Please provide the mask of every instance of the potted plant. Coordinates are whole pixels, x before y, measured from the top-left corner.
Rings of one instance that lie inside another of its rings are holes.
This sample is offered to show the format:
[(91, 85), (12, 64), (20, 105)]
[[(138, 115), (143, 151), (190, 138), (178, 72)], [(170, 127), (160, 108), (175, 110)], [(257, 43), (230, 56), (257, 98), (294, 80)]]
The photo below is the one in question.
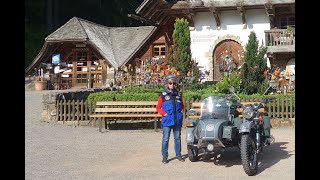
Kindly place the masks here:
[(286, 30), (286, 33), (290, 34), (294, 34), (295, 32), (295, 27), (291, 26), (288, 26)]
[(46, 90), (47, 85), (47, 81), (43, 78), (45, 77), (37, 76), (36, 76), (34, 80), (35, 88), (35, 90), (39, 91), (40, 90)]
[(288, 36), (286, 37), (289, 37), (290, 41), (290, 45), (291, 44), (293, 43), (294, 45), (295, 41), (295, 37), (294, 39), (295, 31), (295, 27), (289, 26), (288, 26), (285, 32)]

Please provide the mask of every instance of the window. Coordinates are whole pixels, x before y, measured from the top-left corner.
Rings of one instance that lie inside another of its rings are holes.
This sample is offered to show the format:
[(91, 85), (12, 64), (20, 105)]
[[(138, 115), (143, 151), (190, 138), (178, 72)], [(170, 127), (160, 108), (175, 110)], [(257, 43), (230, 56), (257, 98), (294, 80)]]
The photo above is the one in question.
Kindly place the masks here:
[(81, 51), (77, 52), (77, 61), (86, 61), (88, 57), (86, 56), (88, 55), (87, 52), (86, 52)]
[(290, 26), (294, 27), (295, 25), (295, 16), (281, 16), (283, 17), (279, 17), (278, 20), (278, 28), (281, 29), (287, 29), (288, 26)]
[(153, 50), (153, 56), (165, 56), (166, 55), (166, 51), (165, 44), (155, 44)]

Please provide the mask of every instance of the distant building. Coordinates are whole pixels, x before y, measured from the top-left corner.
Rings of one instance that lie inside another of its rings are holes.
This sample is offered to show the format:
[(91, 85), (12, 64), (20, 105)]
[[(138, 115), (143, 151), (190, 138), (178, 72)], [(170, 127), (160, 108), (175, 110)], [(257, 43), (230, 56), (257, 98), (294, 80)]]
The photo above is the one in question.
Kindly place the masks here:
[(160, 81), (162, 76), (175, 72), (172, 64), (168, 63), (170, 49), (173, 44), (172, 35), (176, 18), (186, 18), (189, 23), (191, 39), (191, 48), (192, 58), (196, 61), (203, 72), (208, 72), (205, 81), (220, 81), (224, 75), (224, 70), (221, 66), (226, 59), (231, 60), (237, 68), (241, 66), (244, 49), (251, 31), (255, 31), (260, 44), (268, 46), (267, 56), (270, 64), (294, 70), (295, 60), (295, 0), (232, 0), (228, 1), (222, 0), (186, 0), (182, 1), (172, 0), (144, 0), (131, 17), (144, 22), (148, 26), (132, 27), (108, 27), (75, 17), (46, 37), (43, 47), (27, 69), (26, 74), (43, 69), (40, 75), (57, 83), (63, 88), (66, 84), (82, 88), (87, 87), (89, 81), (93, 87), (104, 87), (121, 80), (123, 84), (140, 84)]
[(142, 46), (146, 43), (150, 43), (150, 39), (156, 38), (155, 42), (161, 42), (161, 38), (154, 36), (157, 28), (153, 26), (131, 27), (106, 27), (80, 18), (74, 17), (51, 34), (45, 38), (45, 42), (41, 50), (32, 63), (26, 68), (26, 73), (32, 72), (35, 68), (38, 72), (41, 68), (43, 73), (37, 75), (51, 80), (55, 83), (59, 84), (61, 90), (65, 86), (71, 84), (71, 86), (80, 88), (87, 87), (88, 81), (92, 82), (92, 87), (103, 87), (109, 84), (115, 84), (116, 73), (120, 76), (119, 68), (129, 62), (136, 66), (141, 64), (140, 59), (146, 56), (151, 56), (147, 53), (151, 50), (145, 49), (144, 52)]

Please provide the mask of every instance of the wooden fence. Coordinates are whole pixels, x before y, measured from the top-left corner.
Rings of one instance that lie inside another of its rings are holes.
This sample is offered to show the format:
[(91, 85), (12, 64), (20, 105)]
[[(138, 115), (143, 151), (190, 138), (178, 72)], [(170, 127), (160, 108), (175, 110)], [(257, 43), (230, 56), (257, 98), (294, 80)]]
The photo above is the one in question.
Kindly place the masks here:
[(89, 118), (89, 114), (91, 114), (88, 104), (88, 101), (86, 100), (81, 100), (77, 99), (79, 100), (57, 100), (56, 105), (56, 119), (59, 123), (59, 121), (65, 123), (65, 121), (77, 121), (79, 126), (80, 122), (81, 121), (86, 121), (90, 120)]
[[(89, 107), (88, 100), (58, 100), (56, 103), (56, 121), (64, 123), (70, 121), (77, 122), (77, 125), (84, 124), (80, 122), (88, 122), (88, 123), (92, 122), (95, 127), (95, 119), (88, 117), (93, 112)], [(295, 118), (295, 97), (281, 97), (283, 98), (278, 98), (271, 102), (267, 104), (266, 110), (269, 115), (272, 118), (286, 119), (291, 118)], [(199, 100), (192, 100), (188, 102), (185, 100), (185, 115), (187, 115), (190, 108), (192, 102), (199, 102)], [(260, 99), (249, 99), (242, 102), (254, 101), (258, 102)]]

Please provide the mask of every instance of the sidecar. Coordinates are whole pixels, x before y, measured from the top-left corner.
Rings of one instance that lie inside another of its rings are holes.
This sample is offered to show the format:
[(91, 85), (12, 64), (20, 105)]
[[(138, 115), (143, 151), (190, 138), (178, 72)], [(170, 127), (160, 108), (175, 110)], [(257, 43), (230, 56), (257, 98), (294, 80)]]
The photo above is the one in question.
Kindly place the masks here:
[[(189, 160), (193, 162), (199, 160), (199, 151), (210, 152), (221, 150), (223, 148), (234, 146), (239, 146), (240, 138), (239, 129), (242, 122), (242, 119), (238, 117), (237, 110), (237, 104), (236, 100), (230, 98), (217, 96), (211, 96), (204, 99), (201, 104), (199, 116), (198, 118), (193, 118), (189, 119), (187, 123), (186, 134), (186, 138)], [(191, 109), (189, 113), (191, 115), (196, 115), (196, 110)]]

